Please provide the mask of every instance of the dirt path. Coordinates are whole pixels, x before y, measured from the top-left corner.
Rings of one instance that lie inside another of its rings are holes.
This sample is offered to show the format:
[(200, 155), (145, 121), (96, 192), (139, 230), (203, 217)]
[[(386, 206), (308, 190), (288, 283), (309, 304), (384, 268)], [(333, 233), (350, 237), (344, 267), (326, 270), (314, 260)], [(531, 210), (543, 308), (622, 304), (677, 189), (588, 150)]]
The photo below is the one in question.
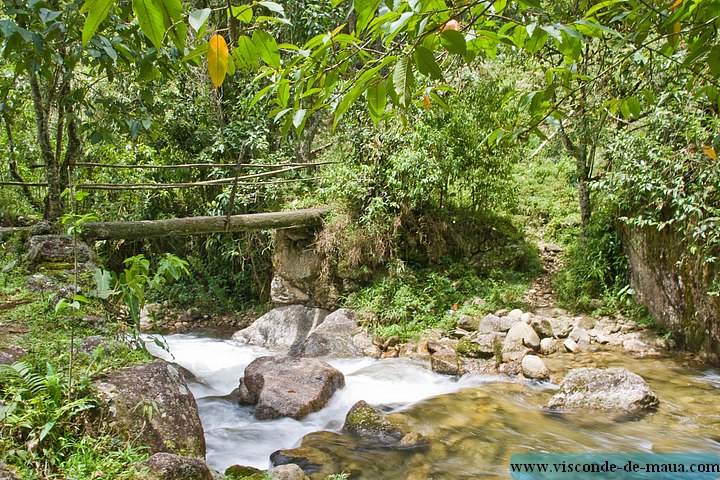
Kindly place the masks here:
[(555, 307), (557, 299), (556, 294), (552, 281), (552, 276), (561, 270), (563, 265), (561, 259), (562, 249), (557, 245), (540, 240), (538, 243), (543, 269), (543, 273), (538, 276), (532, 283), (524, 299), (531, 305), (531, 310), (542, 308)]

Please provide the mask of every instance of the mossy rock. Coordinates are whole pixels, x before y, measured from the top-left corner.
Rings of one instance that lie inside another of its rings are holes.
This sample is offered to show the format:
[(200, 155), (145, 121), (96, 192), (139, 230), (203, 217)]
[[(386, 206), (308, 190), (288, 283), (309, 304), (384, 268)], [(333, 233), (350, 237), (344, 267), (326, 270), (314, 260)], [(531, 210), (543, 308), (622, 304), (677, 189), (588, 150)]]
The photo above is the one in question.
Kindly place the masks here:
[(359, 436), (365, 439), (375, 440), (386, 443), (396, 443), (406, 435), (398, 426), (388, 420), (377, 410), (364, 401), (359, 401), (351, 408), (346, 417), (342, 432), (353, 435)]
[(266, 476), (265, 472), (259, 469), (252, 467), (240, 465), (233, 465), (225, 470), (224, 474), (228, 479), (239, 480), (264, 480)]
[(480, 351), (479, 345), (465, 337), (459, 340), (458, 345), (456, 349), (457, 353), (462, 356), (474, 358), (479, 358), (483, 356)]

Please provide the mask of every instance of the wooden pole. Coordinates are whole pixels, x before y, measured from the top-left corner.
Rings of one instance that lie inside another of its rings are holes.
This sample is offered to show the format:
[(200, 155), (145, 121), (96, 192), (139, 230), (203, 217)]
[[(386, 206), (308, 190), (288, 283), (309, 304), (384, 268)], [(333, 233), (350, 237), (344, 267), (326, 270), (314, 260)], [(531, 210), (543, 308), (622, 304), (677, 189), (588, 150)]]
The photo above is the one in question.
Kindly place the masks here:
[(330, 207), (318, 207), (306, 209), (278, 212), (237, 215), (233, 215), (228, 219), (224, 216), (217, 216), (193, 217), (172, 219), (120, 222), (91, 222), (83, 225), (82, 237), (88, 239), (128, 239), (151, 238), (167, 236), (178, 236), (251, 230), (280, 229), (286, 228), (319, 226), (322, 222), (322, 216), (330, 211)]

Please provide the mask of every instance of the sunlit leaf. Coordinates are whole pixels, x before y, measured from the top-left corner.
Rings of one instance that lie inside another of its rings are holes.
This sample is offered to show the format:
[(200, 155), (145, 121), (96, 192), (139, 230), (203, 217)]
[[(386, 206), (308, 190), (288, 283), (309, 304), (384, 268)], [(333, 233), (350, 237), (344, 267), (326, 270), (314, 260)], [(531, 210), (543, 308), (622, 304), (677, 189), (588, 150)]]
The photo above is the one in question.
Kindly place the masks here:
[(159, 2), (162, 0), (132, 0), (132, 7), (141, 29), (145, 35), (158, 50), (162, 47), (162, 41), (165, 31), (163, 12)]
[(255, 30), (252, 35), (252, 40), (261, 59), (268, 65), (272, 67), (276, 70), (280, 68), (280, 53), (275, 39), (268, 33), (261, 30)]
[(245, 23), (249, 23), (252, 21), (253, 11), (251, 6), (247, 5), (242, 5), (240, 6), (231, 6), (231, 12), (232, 16), (241, 21)]
[(284, 17), (285, 15), (284, 7), (281, 5), (275, 2), (269, 1), (260, 1), (256, 4), (263, 6), (269, 10), (277, 13)]
[(205, 9), (195, 10), (190, 13), (188, 19), (190, 25), (196, 32), (200, 32), (200, 31), (204, 26), (208, 19), (211, 12), (211, 8), (203, 8)]
[(712, 146), (704, 146), (703, 148), (703, 152), (709, 157), (713, 160), (717, 161), (717, 154), (715, 150)]
[(83, 13), (87, 12), (87, 16), (82, 31), (82, 45), (86, 45), (97, 31), (100, 25), (107, 16), (114, 3), (114, 0), (87, 0), (79, 12)]
[(224, 38), (220, 35), (214, 35), (209, 42), (208, 52), (207, 57), (209, 74), (212, 82), (215, 87), (218, 88), (223, 84), (228, 68), (228, 59), (229, 53), (228, 46)]

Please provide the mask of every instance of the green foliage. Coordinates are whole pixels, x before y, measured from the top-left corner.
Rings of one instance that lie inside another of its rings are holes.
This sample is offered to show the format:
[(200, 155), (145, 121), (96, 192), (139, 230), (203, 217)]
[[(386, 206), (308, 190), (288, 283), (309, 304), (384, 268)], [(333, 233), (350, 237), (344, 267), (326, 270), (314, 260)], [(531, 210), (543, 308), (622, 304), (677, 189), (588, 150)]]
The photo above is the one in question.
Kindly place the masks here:
[[(413, 338), (428, 329), (437, 328), (449, 331), (454, 325), (456, 315), (467, 310), (488, 312), (503, 308), (521, 308), (527, 306), (523, 298), (528, 286), (528, 279), (521, 272), (501, 271), (491, 272), (491, 276), (483, 278), (474, 273), (463, 264), (454, 264), (440, 271), (430, 270), (413, 270), (398, 262), (391, 275), (349, 296), (345, 304), (358, 310), (360, 315), (375, 332), (382, 337), (397, 335), (402, 339)], [(478, 297), (484, 300), (482, 307), (465, 307), (464, 303)]]
[(44, 373), (35, 372), (30, 364), (23, 362), (18, 362), (12, 365), (0, 365), (0, 382), (3, 402), (0, 407), (0, 440), (3, 444), (4, 461), (13, 464), (25, 463), (36, 466), (36, 473), (42, 474), (54, 470), (62, 462), (62, 458), (46, 454), (60, 451), (67, 436), (76, 435), (81, 425), (77, 420), (80, 413), (93, 407), (95, 402), (88, 396), (87, 385), (70, 384), (68, 377), (54, 369), (51, 365), (47, 364)]
[[(564, 257), (565, 267), (555, 278), (559, 304), (572, 310), (591, 311), (600, 306), (596, 301), (602, 297), (612, 300), (615, 296), (619, 295), (626, 299), (631, 292), (625, 288), (628, 282), (627, 259), (622, 248), (621, 240), (618, 236), (613, 215), (607, 210), (595, 209), (591, 222), (586, 228), (585, 235), (567, 247)], [(631, 302), (624, 302), (626, 307)]]
[[(119, 301), (123, 302), (128, 309), (129, 315), (135, 327), (139, 330), (140, 314), (146, 303), (148, 291), (160, 289), (166, 283), (179, 280), (183, 275), (189, 274), (188, 262), (170, 253), (166, 253), (159, 261), (157, 266), (152, 273), (150, 261), (142, 254), (127, 258), (124, 262), (126, 268), (118, 275), (112, 271), (109, 283), (107, 272), (101, 271), (96, 273), (96, 278), (99, 282), (97, 291), (99, 297), (116, 295)], [(107, 291), (108, 284), (112, 284), (112, 291)]]
[(525, 226), (527, 233), (535, 234), (547, 241), (556, 242), (561, 245), (568, 245), (575, 242), (579, 234), (580, 222), (577, 199), (577, 192), (573, 185), (574, 166), (572, 160), (565, 156), (540, 155), (533, 159), (518, 162), (512, 176), (516, 187), (516, 203), (509, 208), (514, 215), (514, 223)]
[[(647, 128), (620, 133), (608, 152), (615, 166), (597, 187), (608, 192), (608, 200), (617, 210), (620, 221), (631, 228), (656, 230), (673, 234), (680, 240), (681, 262), (692, 262), (694, 258), (711, 271), (718, 272), (720, 257), (720, 172), (718, 168), (716, 151), (720, 149), (719, 121), (716, 115), (707, 115), (707, 105), (694, 103), (685, 95), (675, 94), (649, 115)], [(715, 272), (708, 285), (711, 295), (720, 295), (720, 278)]]

